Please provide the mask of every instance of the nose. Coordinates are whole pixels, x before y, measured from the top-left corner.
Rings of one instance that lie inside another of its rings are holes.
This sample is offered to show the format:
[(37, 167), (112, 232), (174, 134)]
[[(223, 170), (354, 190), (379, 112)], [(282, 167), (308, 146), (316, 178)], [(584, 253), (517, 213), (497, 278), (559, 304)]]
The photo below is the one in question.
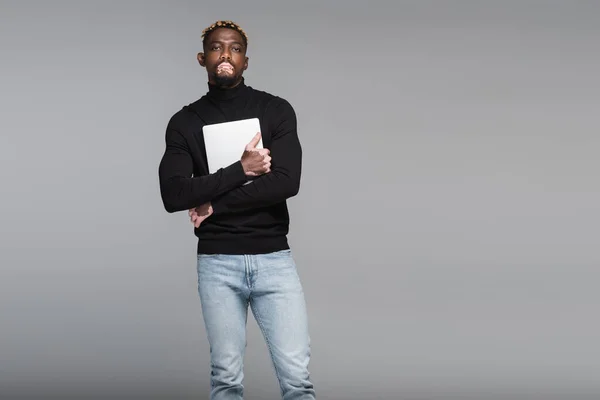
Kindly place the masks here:
[(220, 58), (224, 60), (231, 60), (231, 56), (229, 51), (228, 50), (224, 50)]

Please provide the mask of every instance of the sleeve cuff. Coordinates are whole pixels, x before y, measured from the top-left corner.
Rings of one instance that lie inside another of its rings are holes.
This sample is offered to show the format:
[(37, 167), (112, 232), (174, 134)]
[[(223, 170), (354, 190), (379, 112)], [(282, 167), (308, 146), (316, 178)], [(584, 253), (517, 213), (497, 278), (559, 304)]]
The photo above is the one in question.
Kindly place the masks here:
[[(231, 179), (232, 185), (231, 190), (242, 185), (246, 183), (250, 178), (245, 175), (241, 161), (238, 161), (223, 169), (223, 173)], [(213, 214), (217, 215), (221, 213), (226, 212), (226, 207), (223, 203), (222, 198), (227, 194), (225, 193), (217, 197), (212, 200), (211, 203), (213, 210)]]
[(245, 183), (248, 179), (243, 169), (242, 163), (239, 159), (238, 161), (230, 165), (223, 170), (224, 174), (229, 175), (236, 184), (236, 186)]

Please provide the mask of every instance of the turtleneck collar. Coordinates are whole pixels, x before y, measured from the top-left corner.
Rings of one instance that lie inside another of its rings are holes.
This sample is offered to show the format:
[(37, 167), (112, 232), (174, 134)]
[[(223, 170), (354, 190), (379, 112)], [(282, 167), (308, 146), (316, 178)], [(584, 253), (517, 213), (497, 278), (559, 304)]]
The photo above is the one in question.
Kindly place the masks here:
[(238, 85), (233, 88), (223, 89), (225, 88), (220, 88), (215, 85), (208, 83), (208, 91), (207, 96), (218, 100), (225, 100), (232, 99), (240, 95), (246, 90), (247, 86), (243, 77), (241, 81)]

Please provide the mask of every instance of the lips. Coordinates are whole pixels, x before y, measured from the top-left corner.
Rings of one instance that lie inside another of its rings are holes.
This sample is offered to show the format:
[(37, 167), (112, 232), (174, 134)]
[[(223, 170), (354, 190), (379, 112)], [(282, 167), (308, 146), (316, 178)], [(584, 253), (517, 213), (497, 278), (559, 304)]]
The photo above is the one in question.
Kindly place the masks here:
[(232, 73), (233, 73), (234, 67), (230, 64), (228, 62), (224, 62), (220, 64), (219, 64), (217, 68), (217, 73), (225, 72)]

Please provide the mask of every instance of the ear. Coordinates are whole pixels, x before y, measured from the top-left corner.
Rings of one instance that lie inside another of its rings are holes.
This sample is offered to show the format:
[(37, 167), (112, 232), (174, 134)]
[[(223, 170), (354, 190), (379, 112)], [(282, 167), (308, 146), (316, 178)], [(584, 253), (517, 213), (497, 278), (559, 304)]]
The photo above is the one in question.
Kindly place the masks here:
[(197, 59), (199, 63), (202, 67), (205, 67), (205, 56), (203, 52), (199, 52), (197, 55)]
[(244, 71), (248, 69), (248, 65), (249, 57), (245, 57), (245, 61), (243, 71), (244, 69)]

